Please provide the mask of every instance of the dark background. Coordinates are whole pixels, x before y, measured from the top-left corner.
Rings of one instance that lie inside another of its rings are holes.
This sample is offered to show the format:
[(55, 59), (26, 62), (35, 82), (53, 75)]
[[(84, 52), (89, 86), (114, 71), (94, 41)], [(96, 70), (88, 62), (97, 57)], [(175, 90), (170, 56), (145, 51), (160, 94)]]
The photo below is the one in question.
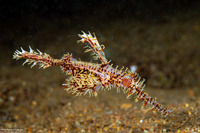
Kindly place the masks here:
[(200, 77), (200, 72), (198, 68), (199, 62), (199, 32), (200, 4), (199, 0), (138, 0), (127, 1), (127, 0), (112, 1), (102, 0), (93, 1), (87, 0), (0, 0), (0, 50), (4, 52), (1, 53), (1, 64), (3, 67), (21, 65), (15, 61), (11, 60), (12, 55), (15, 49), (19, 49), (21, 46), (26, 50), (30, 44), (35, 50), (37, 48), (50, 54), (54, 57), (60, 58), (64, 53), (69, 52), (74, 54), (76, 58), (81, 58), (82, 60), (89, 61), (92, 59), (90, 55), (84, 54), (82, 48), (76, 45), (77, 35), (81, 30), (95, 32), (100, 40), (106, 47), (105, 53), (108, 59), (111, 59), (114, 65), (127, 66), (136, 65), (138, 73), (143, 77), (151, 80), (149, 85), (155, 87), (163, 87), (167, 88), (195, 86), (199, 83)]
[[(116, 132), (120, 133), (133, 132), (200, 132), (200, 68), (200, 0), (112, 0), (42, 0), (0, 0), (0, 129), (23, 129), (24, 132), (89, 132)], [(95, 32), (100, 44), (104, 43), (105, 47), (104, 51), (108, 60), (112, 61), (114, 67), (119, 64), (119, 69), (123, 66), (130, 68), (130, 66), (137, 66), (137, 72), (141, 77), (146, 79), (146, 86), (144, 90), (153, 98), (157, 97), (157, 102), (165, 107), (169, 108), (174, 111), (170, 116), (162, 117), (159, 112), (148, 111), (151, 107), (147, 105), (142, 109), (142, 100), (137, 103), (133, 102), (136, 96), (135, 93), (130, 99), (126, 99), (127, 93), (123, 95), (123, 91), (117, 94), (115, 86), (111, 91), (98, 91), (98, 97), (83, 96), (77, 97), (71, 94), (67, 93), (62, 85), (70, 77), (62, 73), (59, 67), (51, 67), (44, 70), (38, 68), (37, 64), (33, 69), (30, 65), (21, 66), (24, 60), (12, 60), (13, 54), (16, 49), (20, 50), (20, 46), (25, 50), (29, 50), (28, 46), (31, 46), (33, 50), (37, 49), (59, 59), (68, 52), (73, 54), (74, 58), (84, 61), (91, 61), (95, 63), (101, 63), (92, 59), (91, 53), (84, 53), (83, 44), (77, 44), (78, 36), (82, 31), (89, 32)]]
[(17, 0), (19, 1), (13, 0), (0, 0), (0, 12), (1, 12), (0, 16), (1, 22), (7, 22), (22, 19), (25, 15), (36, 14), (42, 17), (48, 18), (51, 17), (66, 17), (75, 19), (80, 20), (89, 18), (94, 17), (94, 20), (109, 19), (122, 19), (133, 18), (150, 21), (156, 19), (160, 19), (164, 15), (174, 15), (172, 14), (178, 11), (183, 12), (188, 12), (195, 10), (199, 10), (200, 1), (196, 0), (162, 0), (164, 1), (156, 0), (147, 0), (149, 1), (141, 0), (130, 0), (132, 1), (120, 0), (111, 1), (103, 0), (94, 0), (96, 1), (88, 0)]

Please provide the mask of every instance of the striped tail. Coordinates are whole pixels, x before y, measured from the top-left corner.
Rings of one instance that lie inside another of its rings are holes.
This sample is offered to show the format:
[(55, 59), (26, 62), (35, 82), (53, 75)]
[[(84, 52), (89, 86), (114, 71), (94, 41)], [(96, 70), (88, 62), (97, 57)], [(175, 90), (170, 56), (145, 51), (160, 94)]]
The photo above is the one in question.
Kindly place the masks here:
[(142, 87), (138, 86), (136, 88), (136, 85), (134, 89), (133, 86), (129, 91), (127, 98), (128, 97), (130, 97), (134, 92), (137, 96), (135, 100), (136, 102), (142, 100), (143, 100), (143, 107), (147, 105), (148, 104), (152, 106), (150, 109), (151, 110), (153, 110), (151, 111), (155, 110), (159, 112), (164, 116), (166, 117), (168, 115), (172, 113), (172, 110), (164, 107), (156, 101), (156, 98), (154, 98), (150, 97), (147, 93), (143, 91)]

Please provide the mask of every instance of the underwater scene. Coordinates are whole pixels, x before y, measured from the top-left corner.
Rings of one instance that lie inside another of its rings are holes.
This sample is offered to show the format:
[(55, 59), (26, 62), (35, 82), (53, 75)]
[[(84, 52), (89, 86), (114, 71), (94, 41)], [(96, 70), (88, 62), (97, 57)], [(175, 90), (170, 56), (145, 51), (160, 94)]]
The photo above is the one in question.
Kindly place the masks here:
[(179, 133), (200, 132), (200, 7), (200, 1), (196, 0), (166, 0), (162, 1), (150, 0), (146, 1), (138, 0), (126, 1), (118, 0), (114, 1), (98, 0), (48, 0), (24, 0), (20, 1), (12, 0), (0, 0), (0, 98), (0, 133), (30, 133), (34, 132), (47, 133), (125, 133), (143, 132), (147, 133), (174, 132)]

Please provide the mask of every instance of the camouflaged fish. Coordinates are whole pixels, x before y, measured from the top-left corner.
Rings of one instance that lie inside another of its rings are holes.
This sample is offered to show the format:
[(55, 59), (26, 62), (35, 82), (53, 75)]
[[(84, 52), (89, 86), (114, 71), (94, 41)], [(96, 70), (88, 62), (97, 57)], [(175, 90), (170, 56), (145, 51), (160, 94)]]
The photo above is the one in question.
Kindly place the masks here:
[(138, 74), (127, 69), (127, 67), (124, 71), (124, 67), (120, 69), (112, 67), (112, 64), (107, 60), (103, 51), (105, 47), (104, 45), (100, 45), (94, 33), (94, 36), (90, 33), (87, 34), (84, 32), (78, 36), (82, 39), (77, 41), (78, 43), (82, 43), (86, 44), (86, 52), (92, 51), (95, 59), (99, 59), (102, 64), (80, 61), (72, 57), (72, 54), (67, 53), (60, 59), (54, 59), (49, 55), (40, 51), (37, 48), (37, 52), (35, 51), (29, 46), (30, 51), (25, 51), (22, 47), (21, 50), (22, 51), (16, 50), (13, 56), (13, 59), (26, 59), (24, 63), (32, 64), (32, 67), (39, 64), (39, 67), (45, 69), (51, 66), (60, 66), (61, 70), (68, 75), (71, 75), (66, 81), (63, 85), (66, 91), (75, 95), (78, 96), (89, 94), (89, 96), (97, 96), (97, 92), (101, 89), (105, 90), (109, 90), (112, 88), (117, 88), (117, 91), (120, 91), (120, 88), (124, 93), (128, 93), (129, 98), (132, 94), (136, 94), (136, 101), (143, 100), (143, 108), (147, 104), (151, 105), (151, 109), (158, 111), (164, 116), (168, 115), (173, 112), (169, 109), (164, 107), (155, 100), (157, 99), (151, 97), (143, 90), (145, 86), (144, 82), (145, 80), (141, 80), (141, 78)]

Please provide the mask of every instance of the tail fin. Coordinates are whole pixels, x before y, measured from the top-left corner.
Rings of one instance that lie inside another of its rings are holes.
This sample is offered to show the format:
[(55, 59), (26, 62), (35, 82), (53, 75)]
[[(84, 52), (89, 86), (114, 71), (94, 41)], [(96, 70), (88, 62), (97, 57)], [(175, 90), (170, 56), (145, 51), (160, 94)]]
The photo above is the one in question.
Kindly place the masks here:
[(172, 110), (162, 106), (162, 105), (157, 102), (156, 98), (153, 98), (147, 94), (144, 90), (145, 85), (144, 82), (146, 80), (139, 80), (142, 78), (136, 73), (130, 72), (129, 75), (130, 75), (132, 79), (132, 83), (130, 83), (130, 81), (125, 78), (123, 79), (124, 81), (123, 85), (127, 85), (126, 87), (128, 86), (127, 92), (128, 90), (128, 96), (126, 97), (129, 97), (134, 94), (136, 94), (137, 95), (135, 100), (136, 102), (142, 100), (143, 102), (143, 107), (147, 105), (148, 104), (152, 106), (151, 109), (151, 110), (155, 110), (160, 112), (163, 116), (166, 116), (172, 113)]
[(152, 106), (150, 109), (150, 110), (154, 110), (158, 111), (164, 116), (166, 116), (172, 113), (172, 110), (168, 108), (164, 107), (160, 104), (157, 102), (156, 98), (153, 98), (150, 96), (145, 92), (144, 92), (142, 88), (138, 86), (134, 86), (136, 87), (131, 87), (133, 88), (129, 89), (128, 96), (126, 97), (130, 97), (130, 96), (135, 93), (137, 95), (135, 101), (136, 102), (142, 100), (143, 102), (143, 107), (147, 105), (148, 104)]

